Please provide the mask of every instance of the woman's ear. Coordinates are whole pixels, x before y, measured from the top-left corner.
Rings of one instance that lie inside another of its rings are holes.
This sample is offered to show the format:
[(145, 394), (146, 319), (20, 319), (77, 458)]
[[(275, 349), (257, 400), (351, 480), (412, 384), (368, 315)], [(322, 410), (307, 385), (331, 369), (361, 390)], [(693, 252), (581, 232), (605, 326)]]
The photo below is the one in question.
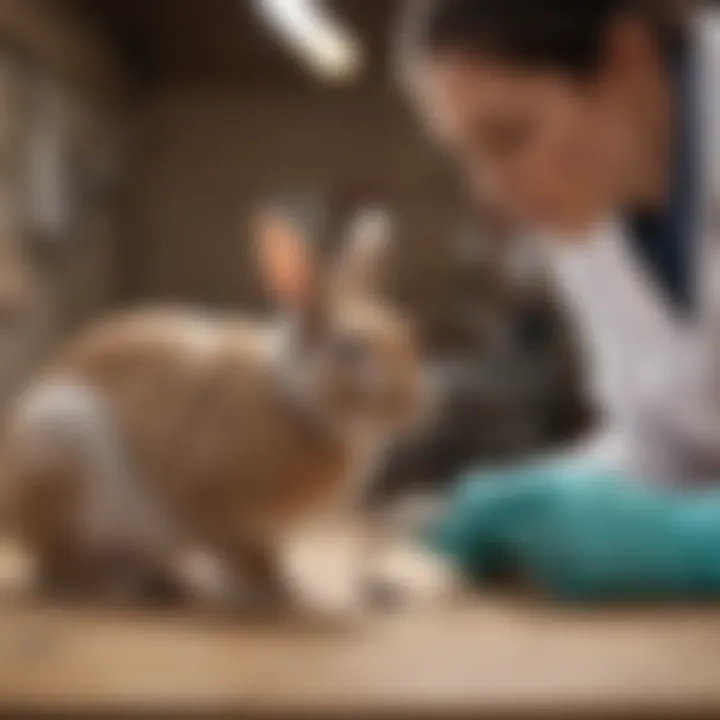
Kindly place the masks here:
[(350, 223), (346, 243), (341, 256), (337, 276), (339, 287), (342, 291), (363, 294), (374, 294), (378, 292), (383, 273), (384, 265), (388, 258), (389, 250), (394, 233), (394, 223), (390, 213), (386, 208), (372, 206), (359, 211)]
[(313, 269), (309, 244), (297, 225), (281, 211), (274, 209), (264, 209), (254, 218), (253, 230), (260, 273), (267, 290), (274, 299), (283, 307), (297, 309), (303, 307), (308, 301), (311, 291)]

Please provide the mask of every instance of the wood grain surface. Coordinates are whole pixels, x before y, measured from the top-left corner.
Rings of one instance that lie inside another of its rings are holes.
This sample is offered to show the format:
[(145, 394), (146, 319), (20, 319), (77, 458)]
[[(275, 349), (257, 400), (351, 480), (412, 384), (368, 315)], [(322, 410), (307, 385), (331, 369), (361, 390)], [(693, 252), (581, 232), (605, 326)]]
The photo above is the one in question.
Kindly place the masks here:
[(688, 717), (692, 712), (720, 718), (720, 612), (708, 609), (635, 609), (604, 611), (570, 611), (500, 598), (485, 598), (453, 609), (361, 617), (343, 626), (323, 626), (300, 621), (250, 622), (198, 616), (137, 615), (76, 609), (43, 608), (8, 602), (0, 606), (0, 713), (65, 711), (73, 717), (97, 717), (100, 711), (181, 711), (188, 717), (209, 717), (214, 711), (234, 711), (250, 717), (424, 717), (453, 718), (484, 714), (539, 717), (563, 712), (594, 717), (633, 713), (650, 717)]

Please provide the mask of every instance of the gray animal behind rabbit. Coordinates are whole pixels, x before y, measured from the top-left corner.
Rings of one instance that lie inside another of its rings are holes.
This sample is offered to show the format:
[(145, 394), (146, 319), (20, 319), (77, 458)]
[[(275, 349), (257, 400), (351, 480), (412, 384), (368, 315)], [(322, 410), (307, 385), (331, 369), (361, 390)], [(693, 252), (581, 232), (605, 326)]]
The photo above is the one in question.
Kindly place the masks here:
[(563, 306), (530, 243), (512, 235), (499, 226), (476, 223), (462, 229), (453, 240), (437, 321), (420, 328), (439, 387), (438, 409), (431, 423), (419, 434), (394, 450), (374, 488), (373, 501), (381, 505), (419, 494), (439, 497), (451, 486), (455, 477), (465, 469), (516, 461), (572, 440), (588, 427), (592, 418), (591, 406), (585, 394), (582, 357)]

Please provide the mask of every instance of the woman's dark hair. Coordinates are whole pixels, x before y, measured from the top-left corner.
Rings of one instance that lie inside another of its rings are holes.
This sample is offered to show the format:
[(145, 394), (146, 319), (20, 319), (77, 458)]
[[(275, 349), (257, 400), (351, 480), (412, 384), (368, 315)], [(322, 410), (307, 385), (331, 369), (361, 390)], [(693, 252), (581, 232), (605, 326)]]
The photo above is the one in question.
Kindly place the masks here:
[(680, 30), (667, 7), (667, 0), (405, 0), (399, 32), (399, 46), (401, 65), (423, 53), (447, 50), (459, 50), (531, 67), (550, 67), (576, 75), (591, 75), (601, 62), (605, 36), (612, 23), (624, 15), (634, 15), (648, 23), (668, 55), (672, 54), (680, 41)]

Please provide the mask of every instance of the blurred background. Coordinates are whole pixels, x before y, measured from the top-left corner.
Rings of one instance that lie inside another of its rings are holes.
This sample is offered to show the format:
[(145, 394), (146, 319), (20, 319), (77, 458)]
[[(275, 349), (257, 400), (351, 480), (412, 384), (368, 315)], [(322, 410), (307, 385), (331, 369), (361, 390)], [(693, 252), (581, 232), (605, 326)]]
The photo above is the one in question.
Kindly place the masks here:
[[(584, 361), (565, 310), (534, 252), (497, 219), (469, 204), (451, 166), (427, 144), (392, 81), (393, 58), (387, 52), (397, 3), (382, 0), (0, 0), (0, 414), (68, 337), (117, 308), (154, 303), (190, 303), (236, 312), (272, 313), (253, 264), (247, 221), (260, 202), (282, 196), (317, 238), (337, 203), (348, 194), (388, 205), (399, 229), (384, 289), (417, 324), (427, 366), (441, 378), (440, 414), (422, 433), (393, 451), (372, 498), (381, 502), (410, 490), (442, 490), (461, 469), (517, 459), (567, 443), (587, 430), (595, 415), (585, 395)], [(101, 699), (158, 707), (159, 702), (204, 703), (215, 708), (228, 699), (265, 708), (310, 707), (319, 696), (333, 707), (370, 707), (370, 717), (392, 717), (392, 702), (409, 703), (430, 718), (434, 701), (447, 704), (439, 718), (467, 708), (557, 707), (646, 707), (631, 700), (641, 697), (672, 713), (717, 698), (718, 664), (712, 660), (716, 618), (648, 612), (626, 615), (614, 608), (607, 623), (594, 611), (565, 616), (502, 599), (483, 601), (482, 608), (407, 622), (396, 615), (353, 645), (280, 629), (265, 642), (257, 632), (171, 619), (167, 623), (107, 614), (35, 614), (33, 606), (0, 611), (0, 704), (27, 697), (37, 706), (84, 707), (90, 718)], [(670, 0), (680, 8), (694, 0)]]
[(410, 482), (434, 483), (471, 462), (518, 456), (572, 437), (585, 427), (590, 413), (581, 391), (582, 366), (563, 314), (535, 259), (517, 242), (511, 251), (502, 224), (467, 206), (449, 168), (425, 144), (392, 83), (387, 47), (395, 3), (356, 0), (315, 3), (299, 0), (1, 0), (0, 11), (0, 403), (4, 406), (65, 337), (113, 307), (150, 301), (191, 301), (224, 308), (255, 311), (267, 308), (248, 250), (247, 216), (259, 202), (278, 193), (296, 193), (317, 223), (337, 195), (360, 188), (393, 209), (400, 229), (387, 289), (418, 324), (428, 360), (446, 368), (445, 411), (438, 426), (397, 453), (381, 487), (396, 489)]

